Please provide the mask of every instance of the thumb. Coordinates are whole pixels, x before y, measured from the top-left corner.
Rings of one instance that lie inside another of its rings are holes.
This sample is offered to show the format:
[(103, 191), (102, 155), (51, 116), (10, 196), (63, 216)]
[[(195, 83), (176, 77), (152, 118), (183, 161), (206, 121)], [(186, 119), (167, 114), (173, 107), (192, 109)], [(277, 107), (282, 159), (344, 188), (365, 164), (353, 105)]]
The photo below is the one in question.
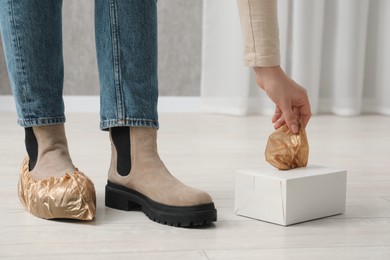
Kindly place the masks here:
[(290, 105), (286, 105), (281, 108), (283, 113), (284, 121), (285, 119), (286, 124), (291, 131), (295, 134), (296, 134), (299, 132), (299, 128), (298, 123), (295, 117), (292, 109)]

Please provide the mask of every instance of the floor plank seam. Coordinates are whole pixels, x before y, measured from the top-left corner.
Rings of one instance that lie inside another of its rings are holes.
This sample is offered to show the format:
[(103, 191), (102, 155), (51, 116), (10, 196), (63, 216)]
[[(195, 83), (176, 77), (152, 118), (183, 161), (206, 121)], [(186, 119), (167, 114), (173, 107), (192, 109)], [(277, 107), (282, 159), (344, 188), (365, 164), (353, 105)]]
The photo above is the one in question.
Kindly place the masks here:
[(247, 251), (264, 250), (275, 250), (288, 249), (286, 250), (293, 249), (291, 250), (298, 249), (320, 249), (341, 248), (354, 248), (359, 247), (370, 248), (383, 247), (385, 248), (390, 247), (390, 244), (380, 245), (372, 245), (366, 246), (368, 245), (355, 244), (357, 245), (329, 246), (320, 246), (322, 247), (316, 246), (311, 247), (309, 246), (304, 246), (284, 247), (266, 247), (250, 248), (246, 247), (242, 248), (238, 248), (218, 249), (205, 249), (206, 254), (208, 253), (206, 252), (217, 251), (222, 251), (220, 250), (227, 251), (232, 251), (243, 250)]
[(210, 259), (206, 252), (204, 251), (206, 250), (202, 250), (203, 255), (205, 256), (207, 260), (211, 260)]
[(388, 202), (390, 202), (390, 197), (384, 196), (382, 197), (381, 198)]

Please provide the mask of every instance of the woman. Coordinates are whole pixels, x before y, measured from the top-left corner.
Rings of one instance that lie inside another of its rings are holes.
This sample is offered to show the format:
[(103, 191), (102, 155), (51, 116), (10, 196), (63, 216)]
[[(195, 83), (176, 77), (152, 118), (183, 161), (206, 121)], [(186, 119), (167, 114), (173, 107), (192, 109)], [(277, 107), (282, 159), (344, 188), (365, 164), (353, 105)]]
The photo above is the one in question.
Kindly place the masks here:
[[(95, 27), (101, 98), (101, 129), (109, 132), (112, 148), (112, 153), (106, 188), (106, 206), (127, 211), (140, 205), (147, 216), (154, 221), (175, 226), (198, 226), (216, 221), (217, 213), (211, 197), (205, 192), (186, 186), (170, 174), (159, 157), (156, 142), (158, 125), (157, 102), (158, 95), (157, 72), (157, 27), (156, 0), (95, 0)], [(19, 183), (19, 196), (23, 204), (32, 214), (45, 219), (62, 218), (92, 220), (96, 212), (96, 196), (92, 181), (75, 167), (69, 154), (64, 126), (65, 118), (62, 96), (63, 86), (63, 69), (61, 19), (62, 1), (40, 0), (10, 0), (0, 2), (0, 26), (13, 93), (16, 101), (19, 124), (24, 127), (27, 156), (22, 165)], [(273, 119), (276, 128), (286, 123), (293, 132), (297, 132), (300, 118), (306, 124), (310, 117), (310, 108), (305, 90), (286, 76), (279, 66), (279, 57), (276, 6), (276, 0), (238, 0), (245, 45), (245, 56), (246, 64), (254, 67), (258, 83), (276, 104), (276, 110)]]

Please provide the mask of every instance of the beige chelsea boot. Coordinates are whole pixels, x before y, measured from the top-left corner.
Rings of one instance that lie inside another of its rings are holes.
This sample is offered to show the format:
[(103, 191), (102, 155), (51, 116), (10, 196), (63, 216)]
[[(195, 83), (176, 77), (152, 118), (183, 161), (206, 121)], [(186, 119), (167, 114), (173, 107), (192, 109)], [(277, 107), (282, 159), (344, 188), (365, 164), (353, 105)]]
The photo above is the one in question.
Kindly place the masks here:
[(130, 210), (135, 207), (141, 206), (143, 212), (152, 220), (158, 223), (181, 227), (198, 226), (210, 223), (216, 221), (217, 217), (217, 212), (211, 197), (206, 192), (186, 186), (174, 177), (170, 173), (161, 160), (158, 154), (156, 141), (157, 137), (157, 130), (153, 128), (135, 127), (118, 127), (110, 129), (110, 134), (112, 145), (112, 157), (108, 177), (108, 182), (106, 186), (106, 206), (123, 210)]

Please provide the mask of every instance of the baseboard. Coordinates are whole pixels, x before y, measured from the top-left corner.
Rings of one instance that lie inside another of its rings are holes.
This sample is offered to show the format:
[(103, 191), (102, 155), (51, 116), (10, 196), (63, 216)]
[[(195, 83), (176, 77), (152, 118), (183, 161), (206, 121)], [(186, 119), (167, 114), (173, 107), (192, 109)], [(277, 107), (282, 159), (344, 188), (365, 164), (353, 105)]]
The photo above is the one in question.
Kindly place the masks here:
[[(201, 112), (201, 102), (200, 97), (189, 97), (163, 96), (159, 97), (158, 106), (158, 111), (162, 113), (180, 112), (181, 113), (196, 113)], [(65, 109), (67, 113), (98, 113), (100, 109), (99, 100), (99, 96), (64, 96)], [(12, 96), (0, 96), (0, 112), (16, 112), (16, 107)]]
[[(201, 97), (197, 96), (184, 97), (172, 96), (164, 96), (159, 97), (158, 110), (161, 113), (199, 113), (203, 111), (218, 113), (225, 113), (229, 114), (228, 108), (217, 112), (215, 109), (207, 107), (207, 103), (202, 105)], [(65, 108), (67, 113), (98, 113), (100, 109), (99, 98), (98, 96), (64, 96)], [(379, 106), (377, 101), (370, 99), (364, 99), (363, 102), (362, 109), (364, 113), (375, 113), (385, 115), (390, 115), (390, 108)], [(319, 112), (322, 113), (333, 113), (339, 115), (354, 115), (354, 113), (350, 111), (336, 111), (332, 110), (332, 104), (331, 100), (325, 99), (320, 99)], [(14, 100), (13, 96), (0, 96), (0, 112), (16, 112)], [(267, 114), (263, 109), (262, 114)], [(236, 113), (229, 113), (234, 114)]]

